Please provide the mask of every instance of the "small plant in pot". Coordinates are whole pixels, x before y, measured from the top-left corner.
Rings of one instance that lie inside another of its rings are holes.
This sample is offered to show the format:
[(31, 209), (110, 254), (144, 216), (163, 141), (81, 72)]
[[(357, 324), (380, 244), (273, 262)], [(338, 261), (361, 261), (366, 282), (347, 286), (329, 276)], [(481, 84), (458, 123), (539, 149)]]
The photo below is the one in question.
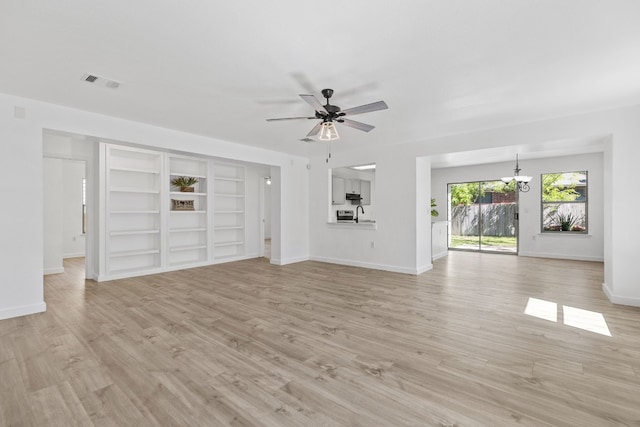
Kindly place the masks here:
[(585, 229), (580, 223), (582, 222), (582, 218), (576, 216), (570, 213), (564, 214), (556, 213), (555, 218), (554, 231), (572, 231), (584, 231)]
[(435, 209), (437, 206), (435, 199), (436, 198), (431, 198), (431, 216), (433, 217), (437, 217), (439, 216), (439, 212)]
[(181, 192), (194, 192), (194, 186), (198, 181), (198, 179), (194, 177), (181, 176), (172, 178), (171, 183), (174, 187), (179, 187)]

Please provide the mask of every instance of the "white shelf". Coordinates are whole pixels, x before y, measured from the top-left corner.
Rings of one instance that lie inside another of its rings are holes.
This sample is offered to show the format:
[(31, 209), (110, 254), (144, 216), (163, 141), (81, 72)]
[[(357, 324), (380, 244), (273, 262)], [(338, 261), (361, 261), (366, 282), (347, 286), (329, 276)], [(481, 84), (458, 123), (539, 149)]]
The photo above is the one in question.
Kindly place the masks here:
[(160, 171), (156, 170), (149, 170), (133, 168), (121, 167), (111, 167), (110, 170), (113, 171), (126, 172), (141, 173), (152, 174), (156, 175), (160, 174)]
[(186, 172), (172, 172), (171, 171), (170, 176), (183, 176), (192, 177), (200, 179), (207, 179), (207, 177), (203, 175), (198, 175)]
[(239, 230), (244, 229), (244, 226), (217, 226), (213, 228), (216, 230)]
[(219, 210), (214, 212), (217, 214), (242, 214), (245, 212), (242, 210)]
[(194, 210), (190, 211), (184, 210), (170, 210), (171, 213), (184, 215), (187, 214), (206, 214), (207, 211), (205, 210)]
[(197, 250), (206, 249), (208, 245), (187, 245), (185, 246), (179, 246), (170, 248), (170, 252), (180, 252), (184, 251)]
[(170, 194), (173, 195), (193, 196), (206, 196), (207, 194), (208, 193), (194, 192), (185, 192), (175, 191), (171, 191)]
[(217, 247), (222, 247), (231, 246), (242, 245), (245, 243), (242, 241), (233, 241), (229, 242), (223, 242), (215, 243), (214, 246)]
[(206, 231), (207, 229), (203, 227), (199, 228), (177, 228), (171, 229), (168, 231), (172, 233), (191, 232), (199, 232)]
[(243, 194), (225, 193), (215, 193), (214, 195), (217, 197), (224, 197), (237, 198), (241, 198), (245, 196)]
[(113, 252), (108, 255), (112, 258), (121, 257), (137, 256), (138, 255), (156, 254), (160, 252), (160, 250), (158, 249), (150, 249), (148, 250), (139, 250), (125, 251)]
[(119, 210), (117, 211), (111, 211), (108, 213), (115, 214), (158, 214), (161, 212), (157, 210)]
[(138, 230), (116, 231), (112, 231), (110, 232), (110, 236), (121, 236), (134, 235), (153, 234), (157, 234), (161, 231), (158, 229), (153, 229), (149, 230)]
[(161, 192), (158, 190), (153, 190), (142, 188), (136, 188), (116, 187), (111, 187), (110, 191), (112, 192), (131, 193), (139, 193), (154, 194), (158, 194)]
[(130, 275), (134, 275), (137, 276), (146, 274), (150, 274), (158, 272), (159, 265), (155, 265), (153, 266), (148, 266), (143, 268), (137, 267), (121, 269), (110, 269), (108, 274), (115, 276), (119, 276), (126, 277)]
[(228, 177), (217, 176), (216, 175), (215, 180), (223, 181), (240, 182), (244, 182), (244, 179), (242, 178)]

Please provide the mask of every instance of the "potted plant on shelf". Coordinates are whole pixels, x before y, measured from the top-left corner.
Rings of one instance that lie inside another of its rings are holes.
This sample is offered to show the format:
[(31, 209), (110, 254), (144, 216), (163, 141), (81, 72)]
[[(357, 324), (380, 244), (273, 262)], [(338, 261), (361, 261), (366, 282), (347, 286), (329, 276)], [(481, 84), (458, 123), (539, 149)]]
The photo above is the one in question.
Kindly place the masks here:
[(171, 184), (176, 187), (179, 187), (181, 192), (194, 192), (194, 186), (198, 181), (198, 179), (194, 177), (183, 176), (179, 176), (171, 179)]

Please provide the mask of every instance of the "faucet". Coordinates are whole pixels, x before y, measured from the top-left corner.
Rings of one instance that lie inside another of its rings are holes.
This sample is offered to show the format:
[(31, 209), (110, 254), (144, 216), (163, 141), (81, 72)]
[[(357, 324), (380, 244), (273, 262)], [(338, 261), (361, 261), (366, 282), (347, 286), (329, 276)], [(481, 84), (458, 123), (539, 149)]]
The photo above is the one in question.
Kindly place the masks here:
[(358, 209), (361, 209), (363, 214), (365, 213), (364, 209), (362, 205), (358, 205), (356, 209), (355, 223), (358, 223)]

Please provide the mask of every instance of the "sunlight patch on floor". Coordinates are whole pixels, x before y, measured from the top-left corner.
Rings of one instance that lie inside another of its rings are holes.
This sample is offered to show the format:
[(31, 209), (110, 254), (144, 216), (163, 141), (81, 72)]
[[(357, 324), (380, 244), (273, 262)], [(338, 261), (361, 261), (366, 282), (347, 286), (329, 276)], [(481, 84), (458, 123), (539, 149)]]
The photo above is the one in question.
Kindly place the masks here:
[[(563, 305), (562, 308), (563, 325), (579, 328), (588, 331), (611, 337), (611, 334), (605, 319), (602, 313), (577, 308), (569, 306)], [(529, 297), (523, 314), (558, 323), (558, 304), (554, 302)]]
[(605, 319), (602, 313), (586, 310), (568, 306), (563, 306), (564, 322), (565, 325), (575, 327), (592, 332), (612, 337)]
[(524, 312), (525, 314), (553, 322), (557, 322), (557, 303), (552, 302), (544, 300), (533, 298), (529, 298)]

